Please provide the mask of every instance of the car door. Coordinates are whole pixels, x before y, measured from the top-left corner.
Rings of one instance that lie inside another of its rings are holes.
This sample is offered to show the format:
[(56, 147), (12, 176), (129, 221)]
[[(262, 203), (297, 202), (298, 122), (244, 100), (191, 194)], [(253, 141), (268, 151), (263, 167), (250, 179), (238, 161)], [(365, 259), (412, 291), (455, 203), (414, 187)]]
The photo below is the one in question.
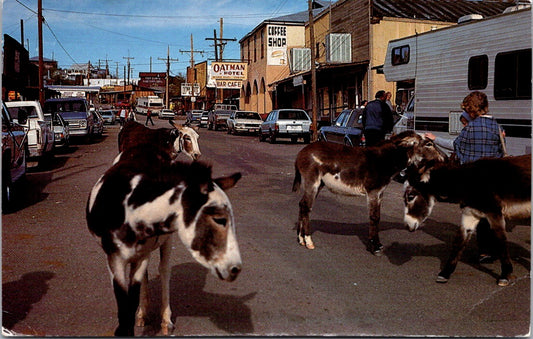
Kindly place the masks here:
[(337, 118), (333, 124), (333, 125), (324, 131), (326, 138), (329, 142), (343, 143), (344, 137), (344, 130), (343, 126), (345, 122), (349, 116), (350, 110), (344, 110)]
[[(27, 140), (25, 131), (24, 127), (14, 122), (4, 104), (3, 103), (2, 112), (2, 153), (3, 161), (9, 160), (9, 162), (2, 165), (7, 166), (11, 173), (11, 180), (15, 181), (17, 179), (25, 173), (26, 159), (26, 147), (25, 147)], [(24, 124), (27, 118), (18, 117), (22, 120), (21, 123)]]

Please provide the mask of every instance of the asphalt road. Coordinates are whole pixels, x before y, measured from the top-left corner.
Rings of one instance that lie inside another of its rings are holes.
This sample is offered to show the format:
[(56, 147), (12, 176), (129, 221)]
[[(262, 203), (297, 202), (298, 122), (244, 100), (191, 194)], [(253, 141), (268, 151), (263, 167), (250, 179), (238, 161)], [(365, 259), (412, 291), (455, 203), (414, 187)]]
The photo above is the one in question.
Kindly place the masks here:
[[(436, 284), (435, 278), (450, 249), (460, 216), (458, 205), (437, 204), (432, 215), (421, 230), (410, 234), (403, 225), (402, 185), (394, 181), (387, 189), (382, 209), (381, 240), (385, 248), (383, 256), (377, 258), (366, 251), (367, 221), (366, 198), (337, 196), (323, 189), (310, 216), (316, 250), (308, 250), (298, 245), (295, 227), (297, 219), (299, 195), (291, 192), (295, 155), (305, 145), (284, 143), (276, 144), (260, 143), (256, 137), (228, 135), (224, 132), (200, 129), (202, 160), (212, 163), (214, 177), (241, 172), (244, 178), (228, 193), (233, 205), (244, 270), (234, 283), (221, 282), (193, 260), (176, 237), (172, 261), (171, 290), (172, 318), (176, 325), (172, 334), (178, 336), (278, 335), (415, 336), (512, 336), (529, 334), (530, 324), (530, 272), (531, 228), (528, 222), (509, 224), (509, 245), (516, 278), (509, 287), (498, 287), (495, 280), (500, 271), (499, 263), (478, 265), (475, 240), (469, 244), (457, 269), (447, 284)], [(69, 151), (57, 154), (47, 167), (33, 170), (27, 176), (23, 197), (15, 212), (2, 216), (2, 310), (3, 326), (18, 333), (41, 336), (110, 336), (117, 325), (115, 301), (103, 251), (88, 231), (85, 220), (85, 206), (89, 191), (117, 154), (118, 125), (108, 127), (103, 139), (87, 144), (72, 145)], [(157, 270), (158, 258), (154, 254), (150, 265), (151, 319), (145, 328), (136, 328), (137, 335), (158, 335), (160, 290)], [(157, 126), (166, 126), (166, 122), (155, 119)]]

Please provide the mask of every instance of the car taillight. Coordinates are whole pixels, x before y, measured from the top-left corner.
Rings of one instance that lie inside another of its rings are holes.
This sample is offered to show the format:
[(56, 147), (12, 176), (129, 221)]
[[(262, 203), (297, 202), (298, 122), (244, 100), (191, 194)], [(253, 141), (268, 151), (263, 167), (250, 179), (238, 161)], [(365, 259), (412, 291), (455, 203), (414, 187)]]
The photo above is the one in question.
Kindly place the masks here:
[(275, 123), (275, 131), (279, 131), (279, 124), (277, 123)]

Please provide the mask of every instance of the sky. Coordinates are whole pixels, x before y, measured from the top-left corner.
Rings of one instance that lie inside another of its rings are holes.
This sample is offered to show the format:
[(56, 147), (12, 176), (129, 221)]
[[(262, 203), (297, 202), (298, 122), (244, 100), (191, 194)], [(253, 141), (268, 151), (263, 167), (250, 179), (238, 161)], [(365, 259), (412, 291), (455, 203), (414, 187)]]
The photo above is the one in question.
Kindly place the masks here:
[[(224, 52), (224, 59), (240, 59), (240, 46), (238, 41), (263, 21), (267, 19), (307, 10), (307, 0), (120, 0), (42, 0), (44, 22), (43, 29), (43, 54), (45, 58), (57, 60), (60, 68), (67, 68), (76, 63), (85, 64), (90, 61), (92, 65), (105, 67), (106, 60), (113, 75), (118, 71), (119, 78), (123, 78), (124, 68), (129, 59), (133, 77), (137, 78), (139, 72), (155, 72), (166, 72), (167, 47), (171, 58), (179, 61), (171, 61), (170, 75), (186, 74), (186, 67), (190, 65), (191, 33), (193, 37), (193, 49), (205, 53), (194, 53), (195, 63), (215, 58), (213, 41), (205, 38), (213, 38), (215, 29), (220, 37), (220, 18), (223, 18), (223, 38), (237, 40), (227, 42)], [(2, 19), (2, 34), (7, 34), (20, 42), (21, 38), (21, 19), (24, 24), (24, 46), (29, 50), (30, 58), (38, 56), (37, 0), (3, 0)]]

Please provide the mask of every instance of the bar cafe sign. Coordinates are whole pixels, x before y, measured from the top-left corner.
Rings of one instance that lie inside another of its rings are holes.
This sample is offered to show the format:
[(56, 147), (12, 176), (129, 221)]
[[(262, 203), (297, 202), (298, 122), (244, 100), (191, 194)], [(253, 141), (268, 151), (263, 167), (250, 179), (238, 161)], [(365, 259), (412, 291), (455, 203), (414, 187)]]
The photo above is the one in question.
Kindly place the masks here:
[(247, 64), (242, 62), (212, 62), (211, 65), (211, 75), (210, 73), (212, 79), (233, 80), (246, 80), (247, 76)]

